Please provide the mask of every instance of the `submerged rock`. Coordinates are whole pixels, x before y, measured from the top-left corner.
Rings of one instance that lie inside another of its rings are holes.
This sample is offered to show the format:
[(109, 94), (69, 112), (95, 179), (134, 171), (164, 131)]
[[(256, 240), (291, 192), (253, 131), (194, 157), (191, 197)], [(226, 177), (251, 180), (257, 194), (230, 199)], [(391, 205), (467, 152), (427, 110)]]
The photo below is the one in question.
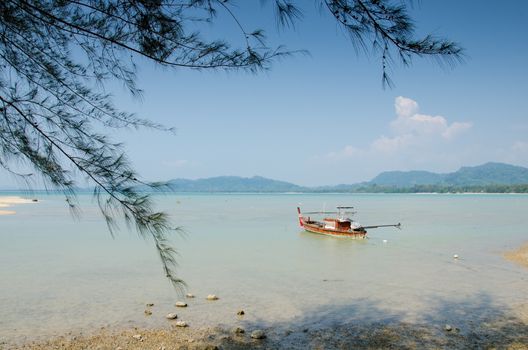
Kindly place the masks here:
[(220, 299), (216, 296), (217, 295), (211, 294), (207, 296), (206, 299), (209, 300), (216, 300)]
[(178, 307), (187, 307), (187, 303), (179, 301), (175, 303), (175, 306)]
[(245, 315), (245, 314), (244, 310), (239, 310), (237, 313), (237, 315), (241, 316), (244, 315)]
[(194, 294), (188, 293), (186, 294), (186, 298), (193, 298), (196, 296), (192, 295)]
[(147, 302), (146, 307), (153, 307), (154, 305), (154, 303), (148, 303)]
[(237, 326), (238, 327), (233, 328), (232, 332), (236, 334), (241, 334), (245, 333), (245, 329), (241, 327)]
[(166, 315), (166, 318), (170, 320), (177, 319), (177, 314), (175, 313), (170, 313)]
[(266, 334), (261, 330), (254, 330), (251, 334), (251, 338), (256, 339), (262, 339), (266, 338)]
[(144, 314), (148, 316), (152, 315), (152, 311), (147, 309), (148, 310), (144, 310)]

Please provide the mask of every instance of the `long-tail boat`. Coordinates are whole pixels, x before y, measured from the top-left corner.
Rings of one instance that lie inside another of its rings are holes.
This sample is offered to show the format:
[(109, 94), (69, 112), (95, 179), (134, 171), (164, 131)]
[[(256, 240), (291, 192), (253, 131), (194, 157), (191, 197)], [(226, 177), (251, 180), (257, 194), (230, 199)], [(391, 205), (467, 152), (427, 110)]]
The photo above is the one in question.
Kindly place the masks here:
[[(345, 206), (338, 206), (336, 212), (328, 212), (324, 211), (318, 212), (311, 212), (301, 213), (300, 207), (297, 207), (300, 226), (306, 231), (314, 233), (332, 236), (341, 237), (359, 238), (360, 239), (365, 238), (367, 234), (367, 229), (371, 229), (383, 227), (392, 227), (401, 228), (401, 223), (395, 224), (374, 225), (364, 226), (347, 216), (354, 214), (353, 207)], [(322, 221), (315, 220), (308, 216), (303, 216), (313, 214), (319, 215), (324, 214), (337, 214), (334, 218), (325, 217)]]

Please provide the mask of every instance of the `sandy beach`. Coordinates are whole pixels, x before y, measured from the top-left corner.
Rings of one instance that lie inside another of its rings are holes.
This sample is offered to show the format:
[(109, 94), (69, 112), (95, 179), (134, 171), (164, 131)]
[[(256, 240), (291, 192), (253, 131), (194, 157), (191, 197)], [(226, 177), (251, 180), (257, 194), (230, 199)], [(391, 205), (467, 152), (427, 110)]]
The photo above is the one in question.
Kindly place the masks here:
[(504, 253), (504, 257), (508, 260), (522, 266), (526, 268), (528, 268), (528, 243), (526, 243), (517, 249), (510, 251)]
[[(14, 206), (14, 205), (23, 204), (33, 203), (33, 200), (20, 197), (16, 196), (0, 196), (0, 208), (8, 208)], [(6, 210), (0, 209), (0, 215), (11, 215), (16, 214), (16, 211), (12, 210)]]
[(503, 318), (467, 328), (462, 325), (439, 325), (399, 323), (391, 324), (376, 323), (356, 324), (344, 324), (329, 328), (296, 328), (293, 324), (291, 328), (282, 329), (273, 328), (263, 329), (265, 339), (253, 339), (253, 329), (224, 329), (220, 327), (205, 329), (182, 328), (170, 326), (164, 329), (132, 329), (124, 331), (113, 331), (102, 329), (96, 334), (89, 336), (70, 334), (43, 342), (26, 344), (16, 348), (25, 350), (66, 349), (136, 350), (143, 349), (167, 350), (176, 349), (184, 350), (243, 349), (437, 349), (506, 349), (515, 350), (528, 349), (528, 324), (515, 318)]

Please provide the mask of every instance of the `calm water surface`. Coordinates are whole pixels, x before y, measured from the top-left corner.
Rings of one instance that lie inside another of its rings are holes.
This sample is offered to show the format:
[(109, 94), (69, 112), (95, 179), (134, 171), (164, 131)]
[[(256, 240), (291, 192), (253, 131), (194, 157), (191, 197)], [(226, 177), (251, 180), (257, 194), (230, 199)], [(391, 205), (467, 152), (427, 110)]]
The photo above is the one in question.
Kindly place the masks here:
[[(528, 195), (341, 195), (180, 194), (157, 197), (159, 207), (170, 213), (177, 225), (183, 227), (184, 235), (175, 235), (173, 241), (179, 252), (179, 275), (186, 281), (188, 291), (196, 295), (187, 309), (177, 309), (179, 317), (194, 326), (235, 325), (283, 326), (300, 325), (316, 327), (351, 321), (386, 322), (394, 321), (417, 322), (482, 322), (489, 315), (506, 313), (527, 302), (528, 271), (502, 259), (502, 252), (516, 247), (528, 240)], [(16, 215), (0, 216), (0, 342), (24, 341), (69, 332), (88, 332), (103, 326), (124, 327), (132, 326), (153, 327), (167, 325), (164, 314), (175, 311), (174, 302), (180, 299), (165, 278), (152, 243), (139, 238), (124, 227), (113, 240), (90, 196), (80, 195), (82, 212), (78, 219), (72, 217), (62, 196), (47, 195), (38, 203), (13, 206)], [(353, 240), (328, 237), (302, 232), (298, 226), (295, 207), (299, 204), (307, 211), (333, 208), (337, 205), (354, 205), (358, 211), (356, 219), (363, 224), (402, 223), (403, 229), (384, 228), (370, 231), (368, 240)], [(146, 317), (143, 313), (147, 302), (155, 303), (152, 316)], [(217, 294), (221, 300), (214, 302), (204, 301), (206, 294)], [(243, 319), (235, 317), (238, 309), (247, 311)], [(453, 260), (453, 253), (461, 257)]]

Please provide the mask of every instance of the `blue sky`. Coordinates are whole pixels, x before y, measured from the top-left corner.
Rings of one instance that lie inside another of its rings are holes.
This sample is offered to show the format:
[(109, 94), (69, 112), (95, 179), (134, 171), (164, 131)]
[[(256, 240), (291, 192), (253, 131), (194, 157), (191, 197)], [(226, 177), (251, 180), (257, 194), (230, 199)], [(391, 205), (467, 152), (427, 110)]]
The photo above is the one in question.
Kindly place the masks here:
[[(294, 31), (278, 31), (270, 9), (245, 9), (241, 0), (239, 12), (241, 22), (249, 28), (265, 28), (271, 44), (285, 44), (290, 50), (307, 49), (311, 55), (296, 55), (274, 63), (271, 70), (261, 73), (223, 72), (162, 69), (141, 63), (137, 84), (146, 92), (142, 101), (132, 99), (121, 87), (110, 88), (119, 107), (177, 129), (176, 136), (151, 130), (121, 131), (112, 135), (114, 140), (124, 141), (131, 159), (144, 178), (151, 180), (165, 180), (173, 178), (199, 178), (223, 175), (253, 176), (258, 175), (305, 185), (327, 185), (365, 181), (386, 170), (427, 170), (441, 172), (455, 171), (461, 166), (496, 161), (528, 166), (528, 1), (417, 1), (410, 11), (416, 22), (419, 33), (432, 33), (458, 42), (465, 48), (466, 61), (452, 69), (441, 68), (435, 61), (415, 58), (411, 67), (393, 66), (392, 75), (396, 87), (383, 89), (381, 82), (381, 63), (377, 57), (358, 54), (334, 22), (326, 15), (321, 16), (311, 1), (304, 1), (305, 16)], [(238, 35), (232, 22), (210, 30), (217, 35)]]

